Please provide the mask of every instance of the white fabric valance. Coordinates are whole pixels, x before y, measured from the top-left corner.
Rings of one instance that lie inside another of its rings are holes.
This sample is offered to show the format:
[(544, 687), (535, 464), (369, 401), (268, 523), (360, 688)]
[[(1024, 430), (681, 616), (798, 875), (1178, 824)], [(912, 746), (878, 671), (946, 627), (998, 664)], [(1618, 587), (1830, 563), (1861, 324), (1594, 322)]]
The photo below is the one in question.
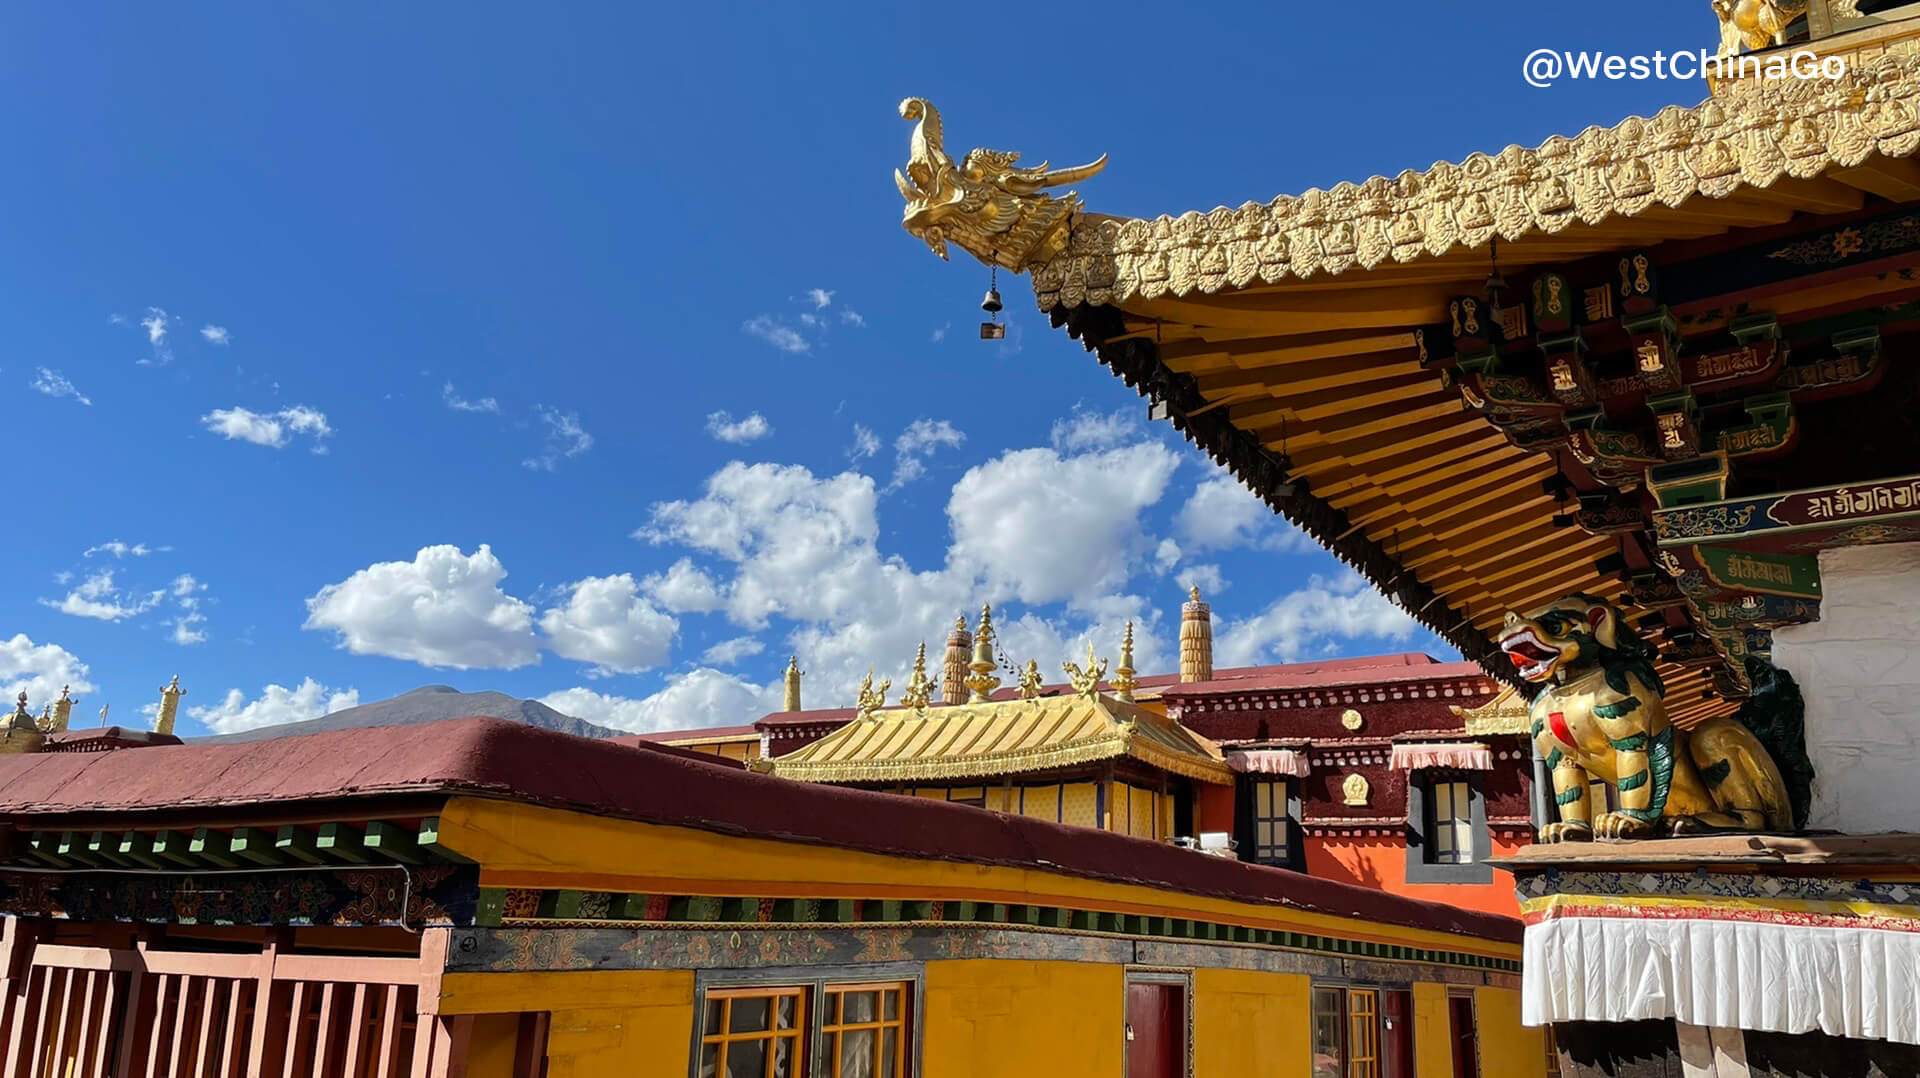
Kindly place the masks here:
[(1394, 769), (1411, 771), (1427, 768), (1439, 768), (1473, 770), (1491, 770), (1493, 766), (1492, 753), (1486, 745), (1473, 743), (1445, 742), (1441, 743), (1410, 743), (1394, 744), (1392, 748), (1391, 765)]
[(1309, 773), (1307, 754), (1303, 751), (1289, 749), (1236, 750), (1227, 754), (1227, 762), (1236, 771), (1261, 774), (1280, 775), (1305, 778)]
[(1687, 918), (1561, 916), (1529, 923), (1525, 930), (1522, 1021), (1528, 1026), (1571, 1021), (1616, 1022), (1671, 1018), (1685, 1024), (1798, 1034), (1818, 1030), (1829, 1035), (1920, 1044), (1920, 933), (1898, 930)]

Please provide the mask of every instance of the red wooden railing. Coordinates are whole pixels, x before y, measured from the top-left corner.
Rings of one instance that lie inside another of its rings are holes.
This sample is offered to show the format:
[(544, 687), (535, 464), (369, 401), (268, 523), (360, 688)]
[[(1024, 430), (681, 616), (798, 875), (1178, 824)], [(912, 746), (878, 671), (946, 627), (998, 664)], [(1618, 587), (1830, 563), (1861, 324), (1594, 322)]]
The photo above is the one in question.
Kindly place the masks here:
[(401, 958), (283, 953), (279, 937), (269, 937), (258, 952), (234, 954), (162, 949), (138, 941), (132, 949), (36, 943), (23, 936), (19, 921), (8, 918), (0, 945), (0, 1028), (7, 1036), (0, 1078), (445, 1078), (462, 1073), (470, 1018), (436, 1016), (439, 979), (445, 952), (444, 930), (428, 929), (421, 956)]

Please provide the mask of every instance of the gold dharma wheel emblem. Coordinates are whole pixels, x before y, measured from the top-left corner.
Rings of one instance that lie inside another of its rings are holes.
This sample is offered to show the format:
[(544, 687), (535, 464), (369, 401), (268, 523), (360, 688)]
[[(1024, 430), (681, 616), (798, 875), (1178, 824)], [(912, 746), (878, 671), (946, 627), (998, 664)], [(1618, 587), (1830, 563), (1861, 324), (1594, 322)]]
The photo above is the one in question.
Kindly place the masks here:
[(1341, 716), (1341, 723), (1347, 730), (1356, 731), (1362, 727), (1363, 719), (1359, 711), (1350, 708), (1344, 711)]

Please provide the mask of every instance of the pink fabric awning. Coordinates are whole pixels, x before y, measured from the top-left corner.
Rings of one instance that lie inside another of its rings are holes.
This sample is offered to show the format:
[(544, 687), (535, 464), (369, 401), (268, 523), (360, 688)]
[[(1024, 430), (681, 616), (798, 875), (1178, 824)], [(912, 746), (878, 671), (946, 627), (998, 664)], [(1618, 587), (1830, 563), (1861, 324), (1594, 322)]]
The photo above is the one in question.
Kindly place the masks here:
[(1297, 777), (1305, 777), (1310, 773), (1306, 752), (1287, 749), (1233, 751), (1227, 754), (1227, 762), (1236, 771)]
[(1442, 742), (1438, 743), (1405, 743), (1392, 745), (1391, 765), (1393, 769), (1410, 771), (1426, 768), (1442, 768), (1472, 770), (1492, 770), (1492, 752), (1487, 746), (1474, 743)]

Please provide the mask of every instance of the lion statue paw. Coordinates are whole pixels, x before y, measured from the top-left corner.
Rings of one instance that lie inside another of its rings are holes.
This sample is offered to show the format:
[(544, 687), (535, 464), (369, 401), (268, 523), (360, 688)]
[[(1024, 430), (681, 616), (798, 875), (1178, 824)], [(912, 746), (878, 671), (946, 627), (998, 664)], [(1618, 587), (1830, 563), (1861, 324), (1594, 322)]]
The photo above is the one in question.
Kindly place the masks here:
[(1539, 830), (1538, 841), (1545, 843), (1567, 842), (1572, 841), (1585, 842), (1593, 840), (1593, 830), (1585, 822), (1556, 822), (1545, 826)]
[(1642, 819), (1626, 812), (1614, 811), (1601, 815), (1595, 823), (1595, 830), (1598, 837), (1607, 840), (1618, 840), (1657, 837), (1661, 829), (1656, 822)]

